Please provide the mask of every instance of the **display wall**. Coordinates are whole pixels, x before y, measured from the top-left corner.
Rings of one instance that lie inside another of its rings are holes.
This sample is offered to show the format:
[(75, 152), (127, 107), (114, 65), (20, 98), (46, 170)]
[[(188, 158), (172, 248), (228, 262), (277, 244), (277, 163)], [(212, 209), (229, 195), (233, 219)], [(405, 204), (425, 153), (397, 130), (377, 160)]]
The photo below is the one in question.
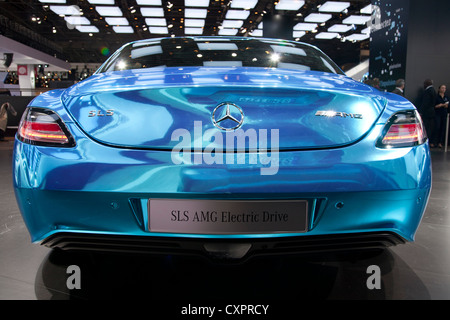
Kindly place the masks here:
[(395, 84), (397, 79), (405, 79), (406, 71), (408, 28), (409, 4), (409, 0), (372, 0), (373, 10), (372, 19), (369, 23), (371, 29), (370, 48), (370, 60), (369, 73), (372, 79), (379, 78), (381, 88), (390, 92), (395, 89)]
[[(406, 97), (417, 106), (420, 102), (420, 98), (423, 90), (423, 83), (426, 78), (430, 78), (434, 80), (434, 84), (436, 89), (442, 84), (446, 84), (450, 91), (450, 1), (446, 0), (410, 0), (410, 9), (408, 29), (407, 63), (406, 74)], [(446, 94), (450, 94), (449, 90)]]
[(421, 102), (424, 80), (428, 78), (433, 79), (436, 90), (441, 84), (446, 84), (450, 89), (450, 24), (449, 20), (450, 6), (450, 1), (436, 0), (371, 0), (377, 11), (373, 12), (371, 23), (370, 64), (369, 70), (370, 78), (380, 78), (380, 86), (382, 90), (391, 91), (395, 88), (395, 81), (401, 78), (406, 80), (405, 97), (418, 106)]

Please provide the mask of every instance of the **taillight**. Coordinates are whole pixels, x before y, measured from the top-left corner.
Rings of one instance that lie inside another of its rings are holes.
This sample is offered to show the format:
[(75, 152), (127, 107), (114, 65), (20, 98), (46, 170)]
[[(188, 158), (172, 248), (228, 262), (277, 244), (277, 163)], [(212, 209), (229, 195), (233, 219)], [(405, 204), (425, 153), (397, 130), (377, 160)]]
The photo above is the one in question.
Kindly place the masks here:
[(18, 139), (23, 142), (35, 145), (65, 147), (71, 147), (75, 146), (74, 139), (58, 115), (51, 110), (34, 108), (28, 108), (22, 117), (17, 134)]
[(377, 143), (377, 147), (384, 148), (409, 147), (419, 145), (425, 143), (427, 139), (427, 136), (422, 123), (419, 113), (415, 110), (409, 110), (396, 113), (390, 119)]

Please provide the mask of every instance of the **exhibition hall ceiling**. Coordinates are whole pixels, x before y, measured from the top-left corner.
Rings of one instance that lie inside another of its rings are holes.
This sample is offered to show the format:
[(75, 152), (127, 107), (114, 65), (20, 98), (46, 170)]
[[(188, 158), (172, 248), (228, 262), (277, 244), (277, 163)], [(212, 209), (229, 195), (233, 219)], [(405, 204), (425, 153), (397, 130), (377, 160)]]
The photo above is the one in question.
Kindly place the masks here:
[(290, 38), (316, 45), (328, 54), (339, 63), (356, 62), (362, 49), (368, 49), (369, 30), (367, 26), (372, 12), (369, 0), (333, 1), (319, 0), (169, 0), (0, 0), (0, 34), (69, 62), (96, 63), (104, 61), (108, 55), (125, 43), (130, 41), (149, 38), (172, 36), (222, 35), (263, 37), (263, 16), (278, 14), (289, 20), (293, 26), (288, 32)]

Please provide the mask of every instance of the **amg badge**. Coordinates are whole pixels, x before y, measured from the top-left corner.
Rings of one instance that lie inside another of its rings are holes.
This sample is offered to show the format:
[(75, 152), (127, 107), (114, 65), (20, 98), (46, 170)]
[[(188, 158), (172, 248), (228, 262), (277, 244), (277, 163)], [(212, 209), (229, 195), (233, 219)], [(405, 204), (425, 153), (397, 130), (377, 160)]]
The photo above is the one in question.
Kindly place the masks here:
[(315, 115), (315, 116), (330, 117), (352, 118), (355, 119), (363, 119), (363, 115), (361, 114), (347, 113), (343, 112), (329, 111), (317, 111)]

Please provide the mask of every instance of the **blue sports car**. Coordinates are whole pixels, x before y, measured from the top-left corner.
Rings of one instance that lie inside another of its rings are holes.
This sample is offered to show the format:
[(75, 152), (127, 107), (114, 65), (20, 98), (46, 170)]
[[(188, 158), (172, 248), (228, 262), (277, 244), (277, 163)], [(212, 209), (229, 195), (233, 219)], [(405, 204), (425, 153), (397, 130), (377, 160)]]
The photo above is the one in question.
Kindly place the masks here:
[(53, 248), (80, 250), (106, 250), (171, 254), (202, 254), (214, 257), (242, 258), (262, 254), (280, 254), (384, 247), (412, 241), (424, 213), (431, 189), (431, 162), (428, 141), (419, 114), (411, 103), (397, 95), (383, 92), (348, 78), (332, 60), (314, 46), (285, 40), (226, 37), (176, 37), (137, 41), (125, 45), (116, 52), (89, 78), (67, 89), (54, 90), (36, 97), (24, 113), (16, 136), (14, 152), (14, 185), (17, 201), (33, 241)]

